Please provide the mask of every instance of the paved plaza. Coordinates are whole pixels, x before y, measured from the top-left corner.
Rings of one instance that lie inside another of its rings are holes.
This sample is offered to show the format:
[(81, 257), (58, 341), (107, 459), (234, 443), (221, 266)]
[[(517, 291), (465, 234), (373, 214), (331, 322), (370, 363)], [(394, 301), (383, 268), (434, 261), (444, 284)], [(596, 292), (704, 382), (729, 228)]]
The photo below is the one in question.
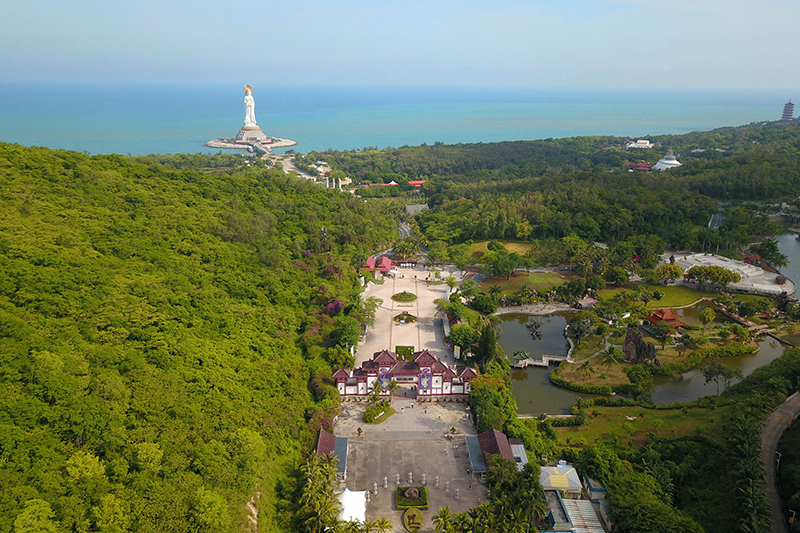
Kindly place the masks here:
[[(428, 286), (425, 279), (430, 270), (421, 268), (401, 268), (395, 279), (387, 278), (383, 284), (369, 284), (363, 295), (364, 299), (374, 296), (382, 299), (383, 303), (376, 313), (374, 328), (370, 328), (364, 342), (360, 343), (356, 352), (356, 367), (360, 367), (361, 363), (371, 359), (374, 353), (386, 349), (394, 352), (396, 346), (414, 346), (415, 351), (428, 349), (452, 367), (455, 362), (453, 351), (445, 344), (441, 320), (435, 316), (437, 310), (434, 301), (440, 298), (445, 298), (449, 291), (449, 287), (445, 283)], [(418, 295), (417, 301), (409, 302), (396, 302), (391, 299), (392, 295), (405, 291)], [(417, 317), (417, 322), (406, 324), (394, 323), (393, 317), (405, 311)], [(443, 271), (442, 277), (448, 275)]]
[[(395, 489), (399, 486), (422, 486), (423, 473), (429, 496), (429, 509), (423, 512), (425, 523), (423, 531), (433, 531), (432, 518), (441, 506), (449, 506), (452, 512), (462, 512), (478, 505), (487, 498), (487, 487), (468, 471), (470, 466), (465, 437), (477, 434), (469, 418), (466, 402), (415, 402), (416, 393), (408, 386), (401, 386), (392, 401), (392, 406), (397, 412), (379, 425), (367, 424), (362, 420), (366, 402), (345, 401), (334, 430), (336, 435), (349, 437), (346, 487), (355, 491), (370, 490), (370, 501), (367, 505), (366, 518), (375, 519), (385, 516), (397, 531), (405, 530), (402, 523), (403, 511), (396, 509)], [(375, 324), (356, 351), (356, 368), (384, 349), (395, 351), (396, 346), (413, 346), (415, 351), (428, 349), (454, 369), (455, 363), (453, 352), (444, 341), (441, 319), (436, 318), (436, 299), (445, 298), (449, 291), (447, 284), (429, 285), (424, 281), (430, 270), (421, 268), (401, 268), (395, 278), (387, 278), (383, 284), (370, 284), (363, 294), (364, 299), (374, 296), (382, 299), (383, 303), (376, 313)], [(403, 291), (414, 293), (419, 298), (412, 302), (394, 302), (390, 296)], [(398, 324), (392, 318), (405, 311), (418, 317), (416, 323)], [(454, 438), (445, 438), (452, 427), (456, 430)], [(408, 482), (410, 472), (412, 483)]]
[[(363, 423), (364, 402), (345, 402), (336, 427), (336, 435), (349, 437), (346, 486), (351, 490), (370, 490), (370, 496), (366, 516), (369, 520), (386, 516), (398, 532), (403, 530), (402, 511), (396, 509), (395, 490), (398, 486), (421, 486), (423, 473), (429, 496), (429, 509), (423, 512), (425, 524), (423, 531), (433, 531), (432, 519), (441, 506), (449, 506), (452, 512), (462, 512), (478, 505), (487, 498), (486, 485), (468, 472), (470, 464), (464, 437), (476, 433), (467, 414), (466, 403), (415, 403), (412, 409), (412, 399), (400, 397), (393, 400), (392, 405), (398, 412), (382, 423), (375, 425)], [(445, 435), (452, 428), (456, 429), (455, 437), (449, 440)], [(359, 438), (357, 430), (360, 426), (363, 432)], [(412, 483), (408, 483), (409, 471), (412, 475)], [(395, 483), (399, 473), (400, 484)], [(460, 498), (456, 501), (456, 488)], [(439, 487), (435, 485), (439, 476)], [(384, 489), (384, 476), (387, 482)]]
[(671, 254), (665, 253), (662, 257), (662, 261), (668, 262), (670, 254), (674, 257), (677, 264), (686, 271), (695, 266), (720, 266), (738, 273), (742, 278), (740, 282), (728, 284), (731, 289), (760, 294), (778, 295), (784, 292), (794, 296), (796, 289), (795, 281), (787, 279), (784, 284), (780, 285), (776, 282), (779, 274), (763, 270), (761, 267), (746, 264), (743, 262), (710, 253), (679, 253)]

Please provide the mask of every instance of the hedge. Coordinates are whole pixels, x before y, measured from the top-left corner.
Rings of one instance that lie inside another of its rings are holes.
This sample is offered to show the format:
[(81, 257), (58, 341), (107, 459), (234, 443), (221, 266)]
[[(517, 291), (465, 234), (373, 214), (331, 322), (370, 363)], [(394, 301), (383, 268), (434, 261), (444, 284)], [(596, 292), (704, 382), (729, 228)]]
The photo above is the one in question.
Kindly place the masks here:
[(585, 412), (581, 411), (579, 413), (571, 417), (567, 418), (552, 418), (548, 419), (552, 427), (574, 427), (584, 425), (586, 417)]
[(423, 510), (427, 510), (429, 505), (428, 495), (426, 487), (416, 487), (419, 492), (419, 498), (406, 498), (403, 493), (410, 487), (405, 487), (399, 487), (396, 489), (397, 507), (399, 509), (408, 509), (414, 507)]

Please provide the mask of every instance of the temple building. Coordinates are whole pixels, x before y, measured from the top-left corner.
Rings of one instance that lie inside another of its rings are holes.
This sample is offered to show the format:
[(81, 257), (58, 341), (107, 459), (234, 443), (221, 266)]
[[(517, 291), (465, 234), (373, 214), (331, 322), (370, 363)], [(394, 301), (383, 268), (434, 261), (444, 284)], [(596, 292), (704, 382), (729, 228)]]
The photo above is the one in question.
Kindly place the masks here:
[(670, 308), (665, 309), (655, 309), (650, 315), (646, 317), (646, 320), (650, 322), (654, 325), (663, 321), (674, 327), (677, 334), (679, 328), (687, 324), (679, 319), (683, 318)]
[(681, 164), (676, 158), (673, 153), (672, 149), (669, 149), (666, 155), (661, 159), (653, 166), (653, 170), (658, 170), (662, 171), (681, 166)]
[(465, 395), (470, 392), (469, 381), (478, 375), (472, 368), (466, 367), (454, 370), (427, 350), (414, 353), (411, 361), (399, 360), (396, 353), (385, 350), (374, 354), (373, 359), (362, 363), (361, 367), (351, 370), (340, 368), (333, 373), (333, 378), (336, 383), (340, 396), (366, 396), (375, 382), (379, 382), (383, 390), (382, 395), (389, 396), (388, 388), (392, 379), (401, 385), (410, 385), (416, 392), (418, 398)]

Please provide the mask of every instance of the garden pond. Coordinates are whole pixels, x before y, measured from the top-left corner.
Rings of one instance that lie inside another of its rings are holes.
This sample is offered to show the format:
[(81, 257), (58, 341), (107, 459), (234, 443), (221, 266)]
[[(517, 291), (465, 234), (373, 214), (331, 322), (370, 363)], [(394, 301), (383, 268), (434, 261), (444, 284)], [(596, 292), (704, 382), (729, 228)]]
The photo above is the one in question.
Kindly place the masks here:
[[(499, 343), (507, 357), (513, 362), (513, 354), (518, 351), (526, 351), (533, 359), (539, 359), (544, 355), (566, 355), (568, 348), (563, 334), (567, 319), (568, 313), (560, 313), (546, 316), (515, 313), (501, 315), (502, 321), (500, 328)], [(554, 414), (567, 414), (577, 399), (592, 397), (588, 394), (569, 391), (551, 384), (549, 380), (549, 373), (555, 366), (548, 367), (529, 367), (525, 369), (512, 369), (512, 388), (520, 413), (525, 415)], [(661, 405), (681, 401), (690, 401), (704, 396), (716, 394), (716, 385), (712, 383), (706, 384), (700, 370), (696, 368), (677, 376), (654, 376), (656, 390), (652, 396), (654, 402)], [(758, 342), (759, 350), (753, 354), (721, 359), (721, 363), (740, 369), (745, 376), (751, 373), (755, 368), (768, 364), (782, 354), (786, 347), (771, 337), (764, 337)], [(700, 324), (699, 310), (706, 305), (701, 303), (691, 307), (676, 310), (688, 324)], [(540, 340), (534, 339), (527, 325), (535, 321), (539, 323), (538, 331), (542, 334)]]
[[(513, 362), (513, 354), (518, 351), (525, 351), (536, 360), (544, 355), (565, 355), (568, 349), (563, 334), (569, 312), (542, 316), (517, 313), (501, 314), (499, 343), (507, 357)], [(578, 399), (592, 397), (588, 394), (572, 392), (552, 385), (549, 380), (549, 373), (555, 366), (548, 367), (529, 367), (525, 369), (512, 369), (512, 388), (521, 415), (566, 414)], [(656, 404), (665, 405), (677, 401), (686, 402), (717, 393), (716, 383), (706, 384), (699, 369), (695, 368), (678, 376), (654, 376), (656, 390), (651, 397)], [(757, 368), (768, 364), (781, 355), (787, 347), (771, 337), (765, 336), (758, 342), (759, 350), (753, 354), (721, 359), (722, 363), (741, 370), (746, 377)], [(800, 283), (800, 241), (795, 233), (785, 233), (776, 237), (781, 252), (787, 256), (789, 264), (782, 272), (794, 281)], [(701, 302), (693, 306), (676, 310), (686, 324), (701, 325), (699, 310), (709, 304)], [(538, 322), (541, 339), (534, 339), (527, 325), (534, 321)], [(725, 320), (719, 314), (717, 320)]]

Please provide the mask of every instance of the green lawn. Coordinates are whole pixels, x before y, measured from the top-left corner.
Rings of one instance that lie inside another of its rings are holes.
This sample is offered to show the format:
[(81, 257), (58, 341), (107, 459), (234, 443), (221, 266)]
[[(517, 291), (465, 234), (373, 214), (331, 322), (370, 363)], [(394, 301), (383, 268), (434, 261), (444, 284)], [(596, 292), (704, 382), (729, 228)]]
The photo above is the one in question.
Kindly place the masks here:
[(580, 361), (603, 349), (604, 349), (604, 341), (600, 340), (603, 338), (599, 335), (588, 335), (582, 342), (572, 353), (572, 358), (577, 361)]
[(562, 364), (559, 368), (558, 377), (569, 381), (586, 385), (605, 385), (612, 386), (631, 383), (624, 371), (624, 363), (613, 364), (607, 366), (601, 363), (597, 358), (591, 360), (592, 372), (589, 376), (583, 376), (579, 371), (580, 364)]
[(381, 423), (385, 421), (391, 416), (396, 413), (395, 409), (391, 407), (389, 407), (381, 416), (375, 419), (371, 424), (376, 425)]
[[(500, 243), (507, 249), (509, 253), (516, 253), (523, 256), (534, 247), (529, 243), (521, 243), (504, 241)], [(474, 243), (469, 248), (469, 255), (474, 258), (480, 258), (484, 253), (488, 251), (488, 245), (489, 241), (484, 241), (480, 242)]]
[(564, 284), (569, 278), (557, 272), (549, 272), (543, 273), (537, 272), (525, 273), (518, 272), (508, 279), (492, 277), (486, 278), (480, 285), (481, 291), (487, 292), (492, 285), (500, 285), (504, 293), (512, 293), (517, 291), (524, 286), (527, 286), (538, 289), (547, 289)]
[[(716, 294), (697, 289), (692, 286), (679, 284), (681, 285), (652, 285), (648, 286), (649, 290), (660, 290), (664, 293), (664, 297), (660, 300), (654, 300), (650, 301), (647, 307), (652, 309), (670, 307), (681, 307), (690, 305), (703, 298), (714, 298)], [(624, 286), (601, 290), (599, 297), (604, 300), (613, 298), (615, 294), (624, 290), (628, 290), (632, 289), (638, 285), (646, 285), (644, 284), (629, 284)]]
[[(647, 434), (651, 432), (658, 437), (677, 437), (695, 434), (703, 434), (720, 443), (724, 443), (723, 421), (732, 417), (737, 406), (731, 405), (712, 410), (703, 408), (681, 409), (650, 409), (638, 406), (622, 407), (590, 407), (586, 409), (587, 417), (584, 426), (572, 427), (554, 428), (561, 443), (580, 444), (593, 444), (598, 441), (617, 437), (623, 440), (631, 440), (637, 446), (643, 446), (649, 438)], [(629, 421), (626, 417), (634, 418)]]

